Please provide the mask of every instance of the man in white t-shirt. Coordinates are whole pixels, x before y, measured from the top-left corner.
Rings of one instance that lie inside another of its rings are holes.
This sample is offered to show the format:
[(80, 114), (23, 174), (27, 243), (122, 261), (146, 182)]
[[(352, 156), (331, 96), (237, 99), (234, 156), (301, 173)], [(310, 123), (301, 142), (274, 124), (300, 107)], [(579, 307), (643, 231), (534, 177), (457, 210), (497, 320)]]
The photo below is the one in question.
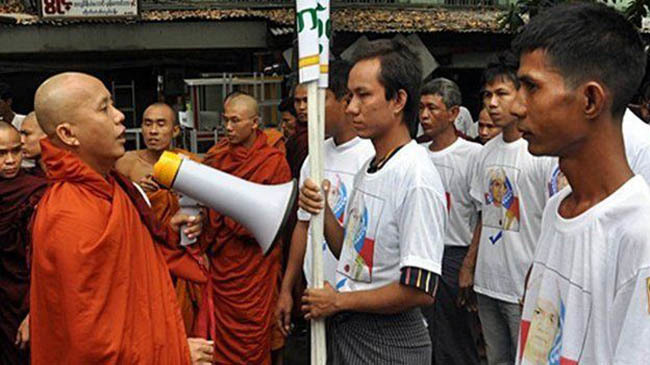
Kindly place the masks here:
[(458, 275), (461, 264), (467, 253), (478, 216), (477, 203), (470, 197), (470, 186), (475, 158), (481, 149), (481, 145), (458, 137), (454, 128), (454, 122), (461, 103), (461, 92), (456, 83), (443, 77), (431, 81), (423, 86), (420, 99), (420, 121), (425, 134), (433, 140), (423, 145), (428, 148), (429, 156), (440, 174), (446, 195), (448, 222), (445, 235), (442, 275), (434, 306), (423, 308), (433, 346), (433, 364), (474, 364), (479, 363), (478, 351), (472, 333), (472, 327), (475, 322), (474, 314), (457, 305), (458, 289)]
[(513, 47), (520, 57), (518, 76), (521, 81), (518, 103), (512, 110), (522, 119), (519, 126), (528, 142), (529, 151), (536, 155), (558, 156), (560, 166), (570, 185), (552, 198), (544, 211), (542, 230), (526, 289), (517, 357), (518, 364), (644, 364), (650, 357), (650, 225), (650, 191), (642, 175), (635, 176), (628, 163), (635, 163), (624, 140), (626, 122), (622, 122), (626, 106), (638, 88), (646, 68), (646, 57), (642, 40), (633, 25), (615, 11), (603, 5), (576, 3), (557, 6), (533, 18), (513, 42)]
[[(365, 363), (380, 364), (396, 363), (431, 364), (431, 343), (419, 307), (432, 304), (441, 270), (446, 217), (444, 190), (439, 176), (425, 149), (411, 139), (416, 135), (421, 68), (413, 51), (403, 41), (382, 39), (366, 43), (357, 51), (348, 84), (352, 97), (346, 111), (353, 116), (353, 126), (360, 137), (372, 140), (377, 154), (364, 165), (355, 177), (353, 190), (346, 210), (343, 228), (321, 194), (318, 185), (308, 178), (301, 189), (300, 207), (314, 215), (325, 208), (325, 236), (330, 250), (339, 260), (335, 288), (327, 283), (323, 289), (308, 289), (302, 299), (306, 318), (328, 318), (328, 362), (335, 364)], [(324, 183), (325, 197), (332, 184)]]
[[(344, 213), (350, 198), (354, 177), (359, 170), (375, 153), (371, 142), (358, 137), (352, 126), (351, 116), (345, 113), (349, 98), (347, 83), (351, 65), (345, 61), (332, 61), (329, 66), (329, 85), (326, 91), (325, 132), (329, 138), (325, 141), (323, 153), (324, 167), (324, 177), (333, 183), (329, 193), (328, 201), (338, 221), (343, 223)], [(276, 311), (276, 319), (283, 334), (288, 335), (293, 304), (293, 293), (301, 293), (303, 288), (296, 288), (303, 269), (309, 287), (312, 279), (311, 261), (312, 245), (309, 229), (311, 215), (303, 210), (298, 209), (298, 221), (293, 232), (290, 250)], [(336, 286), (336, 268), (338, 261), (323, 242), (323, 260), (324, 280)], [(300, 184), (302, 185), (309, 175), (309, 155), (301, 167)]]
[(470, 194), (481, 206), (481, 220), (475, 231), (472, 244), (460, 270), (459, 283), (461, 290), (461, 301), (465, 302), (474, 297), (469, 295), (471, 283), (477, 295), (478, 310), (485, 340), (488, 364), (514, 363), (520, 318), (519, 302), (523, 296), (525, 275), (532, 262), (536, 242), (539, 236), (542, 212), (547, 198), (545, 191), (554, 162), (551, 158), (534, 157), (528, 151), (526, 142), (517, 128), (517, 117), (510, 113), (519, 85), (516, 75), (516, 59), (510, 54), (505, 54), (493, 63), (489, 64), (484, 74), (484, 102), (494, 123), (503, 128), (503, 132), (484, 145), (476, 160), (476, 170), (472, 177)]

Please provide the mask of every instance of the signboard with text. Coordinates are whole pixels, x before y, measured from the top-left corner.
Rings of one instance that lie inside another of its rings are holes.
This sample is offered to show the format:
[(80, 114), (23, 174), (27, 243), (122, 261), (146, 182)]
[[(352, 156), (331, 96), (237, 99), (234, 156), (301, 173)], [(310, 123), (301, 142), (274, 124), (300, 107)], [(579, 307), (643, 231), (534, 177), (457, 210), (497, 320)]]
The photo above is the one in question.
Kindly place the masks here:
[(77, 19), (100, 18), (134, 18), (138, 16), (139, 8), (138, 0), (40, 0), (41, 16), (45, 19)]

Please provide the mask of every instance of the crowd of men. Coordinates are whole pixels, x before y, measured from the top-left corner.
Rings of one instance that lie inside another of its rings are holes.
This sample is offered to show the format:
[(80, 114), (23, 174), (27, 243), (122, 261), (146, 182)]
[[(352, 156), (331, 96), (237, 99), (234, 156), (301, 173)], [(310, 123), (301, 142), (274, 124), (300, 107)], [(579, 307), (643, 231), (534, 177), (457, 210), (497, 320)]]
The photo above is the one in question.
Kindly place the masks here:
[[(476, 123), (464, 121), (461, 91), (454, 81), (439, 77), (422, 84), (422, 70), (412, 49), (404, 41), (379, 39), (359, 47), (352, 61), (332, 61), (325, 109), (324, 182), (311, 180), (307, 152), (307, 87), (299, 84), (280, 106), (280, 129), (262, 129), (258, 104), (252, 96), (237, 91), (224, 99), (223, 123), (227, 134), (202, 157), (173, 146), (180, 129), (174, 109), (160, 101), (144, 110), (141, 127), (146, 149), (126, 152), (124, 118), (101, 81), (87, 74), (67, 72), (50, 77), (35, 91), (33, 112), (24, 117), (12, 112), (10, 90), (0, 86), (0, 314), (0, 364), (303, 364), (309, 362), (309, 320), (326, 319), (328, 364), (479, 364), (485, 356), (488, 364), (643, 364), (650, 354), (650, 225), (650, 127), (628, 109), (646, 71), (646, 49), (636, 29), (619, 14), (603, 5), (580, 3), (558, 6), (534, 17), (514, 39), (511, 50), (489, 63), (483, 74), (482, 107)], [(164, 151), (171, 151), (252, 182), (278, 185), (299, 178), (300, 196), (279, 243), (265, 256), (250, 231), (229, 217), (206, 207), (196, 216), (180, 212), (178, 194), (153, 179), (153, 166)], [(324, 288), (311, 287), (311, 251), (323, 249)], [(326, 242), (311, 242), (310, 217), (323, 211)], [(181, 246), (180, 229), (197, 243)]]

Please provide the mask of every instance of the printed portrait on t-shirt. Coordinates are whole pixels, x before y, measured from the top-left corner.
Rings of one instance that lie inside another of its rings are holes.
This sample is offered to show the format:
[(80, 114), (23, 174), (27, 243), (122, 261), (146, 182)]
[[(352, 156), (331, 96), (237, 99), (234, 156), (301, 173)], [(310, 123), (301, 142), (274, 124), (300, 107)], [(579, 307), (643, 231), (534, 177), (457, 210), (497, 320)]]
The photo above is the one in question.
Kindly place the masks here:
[(486, 180), (485, 205), (483, 208), (483, 225), (508, 231), (519, 231), (520, 227), (519, 200), (518, 193), (516, 186), (513, 182), (519, 170), (511, 167), (497, 166), (492, 166), (487, 168)]
[(548, 183), (548, 190), (549, 198), (556, 194), (564, 188), (569, 185), (568, 180), (564, 174), (557, 165), (554, 170)]
[(380, 198), (365, 193), (358, 190), (353, 194), (348, 211), (345, 227), (344, 240), (338, 267), (338, 272), (353, 280), (363, 282), (371, 283), (375, 250), (375, 235), (384, 201)]
[[(544, 270), (544, 275), (540, 275), (538, 270), (531, 278), (527, 290), (525, 306), (522, 315), (519, 350), (522, 364), (528, 365), (547, 364), (577, 364), (583, 349), (586, 333), (586, 329), (591, 316), (591, 295), (575, 283), (570, 283), (566, 278), (551, 270)], [(572, 302), (566, 303), (564, 298), (572, 298)]]
[(328, 194), (328, 202), (332, 211), (339, 222), (343, 223), (344, 219), (344, 215), (348, 198), (348, 191), (345, 184), (343, 180), (339, 174), (336, 174), (331, 182), (331, 187)]

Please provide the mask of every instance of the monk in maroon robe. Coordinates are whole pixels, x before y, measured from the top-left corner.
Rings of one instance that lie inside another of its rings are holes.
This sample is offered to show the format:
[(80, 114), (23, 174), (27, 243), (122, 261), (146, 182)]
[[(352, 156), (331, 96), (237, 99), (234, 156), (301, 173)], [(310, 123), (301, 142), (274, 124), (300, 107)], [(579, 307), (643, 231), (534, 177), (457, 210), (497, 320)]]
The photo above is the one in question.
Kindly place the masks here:
[(29, 354), (25, 348), (28, 340), (29, 286), (29, 271), (27, 263), (27, 254), (29, 250), (29, 236), (28, 227), (34, 208), (44, 193), (46, 186), (45, 178), (28, 174), (20, 168), (22, 160), (21, 143), (21, 136), (15, 128), (6, 122), (0, 122), (0, 364), (28, 364)]

